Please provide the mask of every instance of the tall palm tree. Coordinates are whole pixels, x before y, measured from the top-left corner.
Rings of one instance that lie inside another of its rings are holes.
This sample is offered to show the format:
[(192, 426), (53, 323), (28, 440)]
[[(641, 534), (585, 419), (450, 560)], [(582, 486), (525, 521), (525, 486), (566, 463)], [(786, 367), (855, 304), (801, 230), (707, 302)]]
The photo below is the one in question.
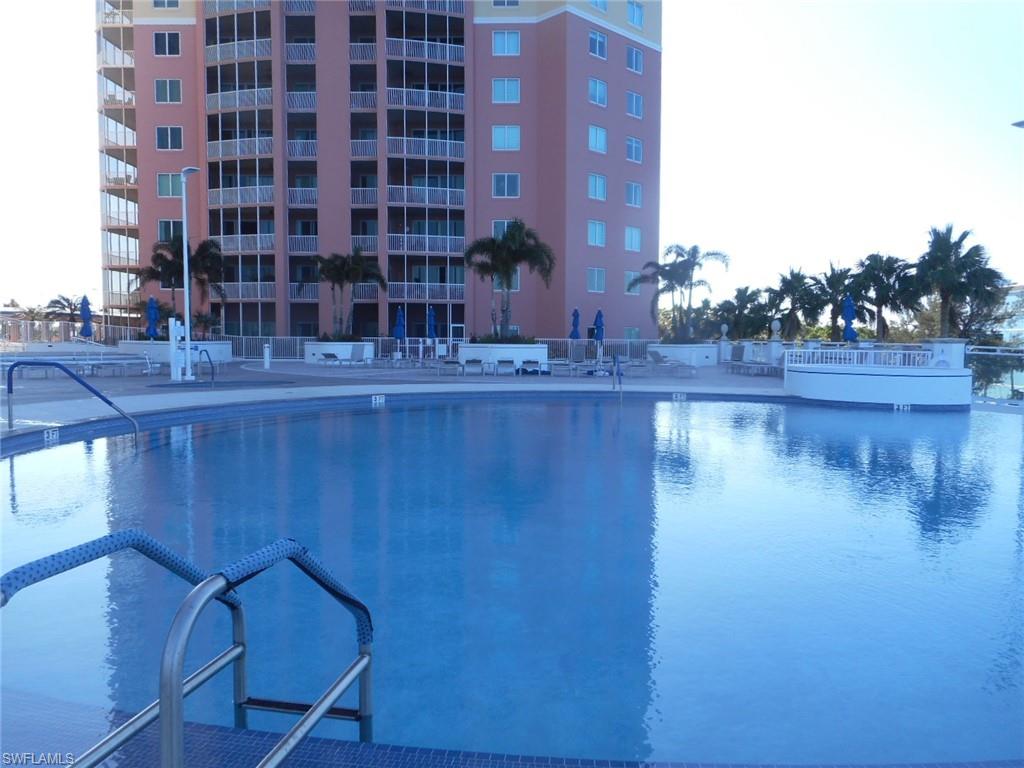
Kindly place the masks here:
[(919, 296), (912, 266), (899, 258), (873, 253), (860, 261), (857, 266), (858, 271), (854, 278), (864, 294), (864, 300), (874, 308), (876, 331), (876, 339), (883, 341), (888, 337), (888, 324), (884, 317), (884, 310), (895, 312), (909, 311), (918, 308)]
[(341, 255), (342, 271), (345, 280), (340, 289), (343, 295), (345, 283), (350, 285), (349, 294), (349, 308), (347, 317), (343, 319), (342, 325), (347, 335), (352, 335), (353, 330), (355, 303), (355, 285), (361, 283), (376, 283), (382, 290), (386, 290), (387, 284), (377, 259), (367, 258), (360, 249), (356, 248), (351, 254)]
[[(184, 285), (183, 272), (183, 241), (179, 235), (168, 241), (159, 241), (153, 244), (151, 255), (151, 265), (139, 271), (140, 286), (155, 281), (171, 289), (172, 309), (176, 315), (176, 290)], [(206, 303), (211, 287), (224, 299), (224, 291), (221, 282), (223, 278), (223, 259), (218, 241), (208, 239), (200, 242), (190, 254), (189, 265), (190, 276), (199, 289), (202, 303)]]
[(680, 282), (681, 271), (675, 263), (652, 261), (643, 264), (641, 273), (629, 283), (626, 290), (632, 290), (638, 286), (646, 284), (654, 285), (655, 289), (651, 302), (651, 317), (658, 324), (658, 307), (661, 297), (666, 295), (670, 297), (671, 304), (668, 337), (673, 338), (678, 334), (679, 324), (677, 294), (682, 292), (684, 285)]
[(508, 225), (500, 238), (490, 237), (480, 238), (471, 243), (465, 252), (465, 263), (483, 279), (488, 278), (500, 280), (501, 302), (499, 333), (500, 338), (508, 338), (511, 321), (511, 298), (512, 286), (516, 271), (519, 267), (525, 265), (531, 273), (535, 272), (540, 275), (546, 286), (550, 286), (555, 260), (551, 247), (542, 241), (536, 231), (527, 227), (521, 219), (513, 219)]
[(875, 312), (865, 304), (862, 285), (852, 274), (852, 268), (838, 268), (830, 262), (828, 271), (811, 278), (811, 286), (823, 308), (829, 307), (829, 339), (835, 343), (841, 340), (839, 322), (845, 298), (848, 294), (854, 303), (856, 320), (866, 322)]
[(721, 263), (727, 270), (729, 265), (729, 258), (725, 253), (718, 251), (701, 252), (700, 248), (695, 245), (689, 248), (679, 245), (670, 245), (665, 252), (665, 257), (670, 257), (678, 272), (680, 282), (687, 295), (686, 318), (686, 338), (691, 338), (693, 334), (692, 319), (692, 301), (694, 288), (706, 288), (710, 291), (710, 286), (707, 281), (696, 277), (697, 273), (707, 264), (711, 262)]
[(727, 324), (737, 340), (750, 337), (752, 327), (756, 324), (766, 315), (761, 300), (761, 291), (745, 286), (736, 289), (733, 298), (719, 303), (713, 311), (717, 322)]
[(965, 249), (965, 242), (972, 234), (970, 230), (964, 230), (958, 237), (953, 238), (953, 225), (949, 224), (942, 230), (931, 228), (928, 249), (917, 262), (917, 277), (924, 290), (937, 294), (939, 298), (940, 330), (941, 337), (948, 337), (953, 323), (953, 314), (957, 305), (978, 294), (1001, 286), (1004, 276), (998, 271), (988, 266), (988, 257), (983, 246), (978, 243)]
[(768, 289), (769, 303), (774, 312), (783, 312), (782, 333), (784, 339), (794, 340), (801, 330), (801, 318), (808, 324), (816, 323), (824, 307), (824, 303), (817, 294), (812, 283), (802, 271), (790, 269), (788, 274), (780, 274), (779, 287)]
[(61, 318), (66, 317), (69, 322), (74, 323), (77, 319), (77, 314), (80, 310), (81, 304), (81, 297), (72, 297), (61, 294), (49, 302), (46, 307), (47, 311), (47, 317), (51, 318)]
[(347, 278), (347, 267), (344, 257), (340, 254), (334, 253), (327, 257), (316, 255), (316, 259), (320, 281), (327, 282), (330, 286), (332, 301), (332, 319), (335, 333), (339, 332), (340, 324), (337, 302), (337, 292), (345, 285)]

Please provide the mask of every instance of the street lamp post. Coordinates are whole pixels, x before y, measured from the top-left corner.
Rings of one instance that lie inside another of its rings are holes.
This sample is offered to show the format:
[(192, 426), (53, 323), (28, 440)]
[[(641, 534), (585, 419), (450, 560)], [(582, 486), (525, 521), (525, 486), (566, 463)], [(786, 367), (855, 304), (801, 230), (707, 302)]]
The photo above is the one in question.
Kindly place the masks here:
[(180, 174), (182, 201), (182, 237), (183, 259), (184, 293), (185, 372), (183, 377), (185, 381), (194, 381), (195, 377), (193, 372), (191, 354), (191, 308), (190, 304), (191, 280), (189, 266), (189, 249), (187, 199), (187, 177), (200, 171), (198, 167), (186, 167), (181, 169)]

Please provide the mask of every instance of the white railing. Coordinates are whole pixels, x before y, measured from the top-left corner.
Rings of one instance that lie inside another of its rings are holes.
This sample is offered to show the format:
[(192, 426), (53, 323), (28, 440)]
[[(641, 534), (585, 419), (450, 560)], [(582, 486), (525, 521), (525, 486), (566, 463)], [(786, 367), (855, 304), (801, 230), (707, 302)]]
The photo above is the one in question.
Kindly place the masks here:
[(464, 159), (465, 153), (465, 142), (437, 139), (394, 137), (388, 136), (387, 141), (387, 150), (389, 155), (403, 155), (459, 159)]
[(465, 95), (459, 92), (439, 91), (421, 89), (387, 88), (387, 102), (389, 106), (424, 107), (450, 111), (463, 111), (465, 107)]
[(206, 106), (208, 110), (229, 109), (240, 107), (263, 106), (272, 104), (272, 88), (260, 88), (258, 89), (244, 89), (206, 94)]
[(350, 61), (374, 61), (376, 58), (376, 47), (375, 43), (350, 43), (350, 48), (349, 53)]
[(103, 184), (111, 186), (128, 186), (137, 185), (138, 181), (137, 175), (136, 173), (129, 174), (103, 174)]
[(257, 155), (272, 154), (274, 140), (270, 137), (253, 138), (213, 141), (207, 142), (207, 154), (210, 159), (250, 155)]
[(400, 9), (424, 11), (432, 11), (444, 13), (465, 14), (465, 4), (464, 0), (387, 0), (387, 7)]
[(112, 10), (108, 9), (97, 14), (97, 20), (99, 25), (133, 25), (132, 9)]
[(99, 57), (101, 65), (130, 67), (134, 67), (134, 51), (130, 50), (123, 50), (109, 45), (105, 45), (100, 52)]
[(248, 234), (246, 235), (226, 235), (212, 236), (213, 239), (219, 242), (222, 250), (230, 252), (274, 251), (275, 234)]
[(270, 37), (252, 40), (245, 40), (206, 46), (205, 53), (205, 60), (209, 62), (231, 60), (241, 58), (268, 57), (272, 56), (272, 46)]
[(314, 62), (316, 59), (316, 43), (286, 43), (285, 47), (286, 63)]
[(239, 204), (243, 205), (273, 203), (273, 186), (247, 186), (245, 187), (228, 187), (208, 190), (208, 205), (234, 205)]
[(134, 227), (138, 226), (138, 212), (136, 210), (130, 213), (128, 212), (110, 212), (103, 214), (102, 221), (104, 226), (121, 227)]
[(317, 93), (314, 91), (298, 91), (294, 92), (287, 92), (286, 97), (286, 106), (288, 110), (295, 111), (315, 111), (317, 108)]
[(315, 301), (319, 299), (319, 283), (315, 282), (289, 282), (288, 295), (290, 300), (301, 301)]
[(460, 45), (400, 38), (386, 38), (386, 51), (388, 56), (394, 57), (417, 58), (443, 62), (462, 63), (465, 57), (465, 47)]
[(349, 7), (350, 11), (365, 12), (374, 12), (374, 0), (349, 0)]
[[(258, 299), (275, 299), (275, 283), (271, 282), (226, 282), (220, 284), (224, 292), (224, 298), (231, 300)], [(211, 295), (216, 295), (214, 291)]]
[(208, 15), (221, 13), (270, 8), (270, 0), (205, 0), (205, 13)]
[(450, 207), (463, 207), (465, 203), (465, 191), (461, 189), (388, 185), (388, 202), (400, 204), (434, 205)]
[(314, 0), (285, 0), (285, 11), (289, 14), (315, 14), (315, 5)]
[(318, 144), (317, 140), (287, 140), (287, 152), (289, 158), (316, 158), (318, 154)]
[(376, 205), (378, 201), (378, 191), (376, 187), (368, 187), (364, 188), (356, 187), (351, 188), (351, 201), (352, 205)]
[(461, 283), (444, 283), (390, 282), (388, 286), (388, 299), (415, 301), (465, 301), (465, 286)]
[(375, 109), (377, 104), (377, 95), (376, 91), (352, 91), (350, 94), (350, 109)]
[[(537, 342), (548, 346), (548, 360), (568, 360), (572, 358), (572, 350), (582, 347), (584, 351), (583, 355), (585, 359), (594, 360), (598, 358), (598, 343), (593, 339), (584, 339), (572, 340), (565, 338), (537, 338)], [(644, 361), (647, 357), (647, 349), (650, 344), (658, 344), (658, 340), (644, 339), (605, 339), (601, 344), (601, 354), (604, 360), (610, 360), (613, 355), (617, 355), (622, 360), (631, 360)]]
[(316, 206), (318, 202), (318, 188), (288, 188), (288, 204), (292, 206)]
[(102, 98), (104, 106), (133, 106), (135, 103), (135, 93), (118, 87), (116, 90), (108, 90), (103, 94)]
[(316, 253), (319, 249), (318, 236), (304, 235), (288, 235), (288, 251), (291, 253)]
[(304, 346), (306, 342), (318, 341), (316, 337), (245, 336), (240, 336), (217, 334), (209, 334), (208, 339), (214, 341), (229, 341), (232, 345), (232, 357), (243, 359), (261, 359), (263, 355), (263, 346), (268, 343), (271, 348), (271, 354), (274, 359), (302, 359), (304, 355)]
[(350, 148), (352, 157), (362, 157), (375, 158), (377, 155), (377, 139), (359, 139), (350, 141)]
[[(3, 318), (0, 322), (0, 343), (13, 344), (72, 342), (80, 338), (81, 322), (74, 322), (54, 320), (38, 320), (38, 321)], [(94, 318), (93, 325), (93, 335), (87, 341), (116, 347), (117, 341), (138, 340), (143, 327), (132, 328), (100, 322)], [(139, 298), (138, 292), (104, 292), (105, 304), (115, 304), (110, 300), (112, 296), (118, 300), (118, 305), (128, 304)], [(83, 344), (83, 350), (87, 349)]]
[(378, 299), (379, 287), (376, 283), (356, 283), (352, 288), (353, 301), (375, 301)]
[(393, 252), (450, 254), (448, 253), (462, 253), (465, 246), (465, 238), (461, 236), (425, 235), (414, 234), (406, 235), (388, 233), (388, 251)]
[(375, 253), (378, 248), (378, 235), (352, 235), (351, 240), (353, 249), (357, 248), (366, 253)]
[(789, 349), (785, 351), (785, 365), (826, 365), (904, 367), (926, 367), (931, 366), (933, 355), (930, 350), (913, 350), (882, 347), (884, 348), (856, 348)]

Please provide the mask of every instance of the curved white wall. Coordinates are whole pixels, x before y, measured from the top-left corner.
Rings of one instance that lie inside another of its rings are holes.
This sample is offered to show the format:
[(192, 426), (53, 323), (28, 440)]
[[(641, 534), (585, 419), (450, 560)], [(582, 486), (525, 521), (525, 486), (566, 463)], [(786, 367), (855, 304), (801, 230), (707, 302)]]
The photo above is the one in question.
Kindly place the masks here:
[(813, 400), (870, 404), (953, 407), (970, 407), (972, 392), (972, 373), (968, 368), (928, 368), (872, 366), (792, 365), (786, 370), (785, 389), (786, 394)]

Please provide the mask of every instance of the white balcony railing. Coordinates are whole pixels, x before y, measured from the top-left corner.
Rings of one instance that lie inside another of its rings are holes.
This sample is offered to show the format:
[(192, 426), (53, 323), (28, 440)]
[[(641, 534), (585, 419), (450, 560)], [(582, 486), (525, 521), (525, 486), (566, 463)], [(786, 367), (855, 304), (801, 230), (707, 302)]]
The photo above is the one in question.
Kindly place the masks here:
[(316, 282), (290, 282), (288, 290), (288, 299), (295, 301), (317, 301), (319, 298), (319, 284)]
[(465, 107), (465, 95), (459, 92), (439, 91), (421, 89), (387, 88), (387, 106), (410, 107), (423, 107), (449, 111), (463, 111)]
[(376, 158), (377, 154), (377, 139), (361, 139), (351, 141), (351, 153), (352, 157)]
[(785, 351), (785, 363), (787, 367), (793, 365), (825, 365), (903, 367), (929, 367), (932, 362), (932, 350), (914, 350), (887, 348), (860, 348), (856, 349), (844, 348), (822, 348), (820, 349), (791, 349)]
[(317, 93), (314, 91), (297, 91), (286, 93), (286, 106), (289, 111), (315, 111), (317, 108)]
[(133, 106), (135, 103), (135, 95), (133, 92), (118, 88), (117, 90), (109, 90), (101, 95), (104, 106)]
[(388, 185), (388, 203), (455, 207), (465, 207), (465, 193), (464, 189)]
[(355, 109), (375, 109), (377, 104), (377, 96), (376, 91), (352, 91), (350, 94), (350, 108)]
[(100, 64), (108, 66), (113, 66), (134, 67), (134, 51), (130, 50), (122, 50), (113, 46), (108, 44), (103, 47), (99, 54)]
[(318, 202), (318, 188), (288, 188), (288, 206), (316, 206)]
[(274, 186), (264, 185), (262, 186), (228, 187), (216, 189), (209, 189), (208, 194), (208, 205), (244, 205), (273, 203)]
[(133, 25), (133, 13), (132, 9), (120, 9), (120, 10), (108, 8), (97, 13), (97, 25), (112, 26)]
[(465, 142), (437, 139), (394, 137), (387, 137), (387, 150), (389, 155), (406, 155), (458, 159), (464, 159), (465, 153)]
[(443, 283), (389, 282), (388, 287), (388, 295), (389, 299), (416, 301), (465, 301), (465, 289), (462, 283)]
[(375, 253), (378, 249), (378, 235), (353, 235), (351, 239), (353, 249), (357, 248), (366, 253)]
[(285, 10), (287, 14), (300, 14), (307, 15), (315, 13), (315, 5), (314, 0), (285, 0)]
[(268, 57), (272, 55), (271, 38), (251, 39), (206, 46), (205, 55), (205, 60), (209, 62), (230, 60), (243, 58)]
[(240, 107), (263, 106), (272, 104), (272, 88), (260, 88), (258, 89), (243, 89), (231, 91), (224, 91), (217, 93), (210, 93), (206, 95), (206, 106), (208, 110), (229, 109)]
[(375, 301), (378, 299), (379, 287), (376, 283), (356, 283), (352, 288), (352, 296), (355, 301)]
[(316, 158), (318, 154), (318, 144), (317, 140), (288, 140), (287, 145), (288, 158)]
[(219, 242), (222, 250), (228, 252), (249, 251), (273, 251), (275, 246), (275, 234), (224, 235), (215, 235), (211, 238)]
[(271, 282), (227, 282), (220, 284), (224, 291), (224, 298), (229, 300), (248, 299), (274, 299), (276, 294), (275, 283)]
[(376, 187), (366, 187), (368, 188), (353, 187), (351, 190), (351, 201), (352, 205), (376, 205), (378, 201), (378, 191)]
[(207, 149), (208, 157), (212, 159), (238, 156), (271, 154), (273, 149), (273, 140), (270, 136), (262, 138), (252, 138), (215, 141), (208, 142)]
[(374, 61), (376, 58), (376, 45), (373, 43), (350, 43), (350, 61)]
[(318, 235), (288, 235), (288, 249), (289, 253), (317, 253), (319, 249)]
[(465, 238), (461, 236), (428, 235), (412, 234), (405, 235), (388, 233), (388, 252), (403, 253), (435, 253), (439, 254), (462, 253), (465, 246)]
[(401, 9), (417, 11), (431, 11), (444, 13), (461, 14), (465, 14), (465, 0), (387, 0), (387, 7)]
[(270, 8), (270, 0), (205, 0), (205, 11), (206, 15), (214, 15), (220, 13), (243, 11)]
[(132, 212), (108, 212), (103, 214), (102, 219), (103, 226), (116, 227), (138, 227), (138, 214), (136, 210)]
[(374, 0), (349, 0), (349, 10), (357, 12), (374, 12)]
[(285, 48), (286, 63), (293, 63), (314, 62), (316, 59), (316, 43), (286, 43)]
[(389, 57), (398, 57), (424, 59), (440, 62), (461, 63), (465, 61), (465, 47), (460, 45), (414, 40), (402, 38), (386, 38), (386, 52)]

